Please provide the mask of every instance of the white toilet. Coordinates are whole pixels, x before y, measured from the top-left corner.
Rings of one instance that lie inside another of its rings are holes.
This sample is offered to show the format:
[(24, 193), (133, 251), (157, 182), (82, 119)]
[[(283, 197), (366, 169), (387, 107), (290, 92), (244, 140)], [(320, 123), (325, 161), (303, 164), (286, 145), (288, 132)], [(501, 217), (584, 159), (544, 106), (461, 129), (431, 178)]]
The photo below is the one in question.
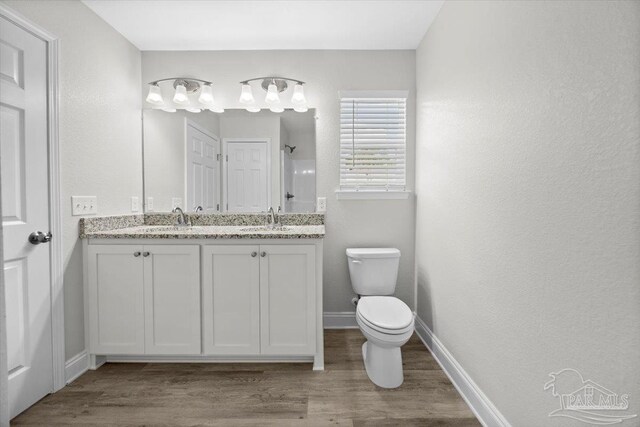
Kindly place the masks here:
[(403, 382), (402, 356), (400, 347), (408, 341), (414, 330), (414, 315), (405, 303), (392, 296), (395, 290), (400, 256), (400, 250), (392, 248), (348, 248), (346, 252), (348, 259), (349, 269), (353, 290), (361, 297), (357, 304), (356, 320), (363, 334), (367, 339), (362, 348), (364, 363), (368, 375), (372, 382), (381, 387), (388, 388), (398, 388)]

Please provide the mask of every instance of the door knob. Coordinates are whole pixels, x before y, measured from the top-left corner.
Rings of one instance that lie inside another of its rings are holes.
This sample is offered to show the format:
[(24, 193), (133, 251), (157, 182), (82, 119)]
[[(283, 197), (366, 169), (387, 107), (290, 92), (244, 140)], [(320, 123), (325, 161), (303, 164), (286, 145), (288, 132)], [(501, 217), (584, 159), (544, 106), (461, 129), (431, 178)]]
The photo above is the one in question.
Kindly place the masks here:
[(255, 251), (254, 250), (251, 254), (251, 257), (255, 257), (257, 256), (257, 252)]
[(268, 254), (264, 251), (260, 253), (261, 257), (264, 257)]
[(137, 251), (133, 253), (134, 257), (139, 257), (141, 254), (141, 252), (139, 251)]
[(148, 257), (150, 254), (150, 252), (146, 251), (142, 253), (143, 257)]
[(46, 234), (40, 231), (35, 231), (30, 234), (28, 238), (28, 241), (32, 244), (36, 245), (42, 243), (47, 243), (51, 241), (52, 237), (52, 236), (51, 232), (47, 232)]

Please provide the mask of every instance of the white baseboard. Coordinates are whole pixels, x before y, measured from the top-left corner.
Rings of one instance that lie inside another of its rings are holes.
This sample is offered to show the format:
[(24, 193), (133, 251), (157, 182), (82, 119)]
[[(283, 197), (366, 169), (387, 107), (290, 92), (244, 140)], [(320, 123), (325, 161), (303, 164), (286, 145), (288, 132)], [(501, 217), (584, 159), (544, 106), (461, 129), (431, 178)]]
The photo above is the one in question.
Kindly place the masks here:
[(65, 363), (65, 372), (66, 384), (70, 384), (72, 382), (88, 370), (89, 366), (89, 360), (88, 355), (86, 351), (82, 351), (70, 359)]
[(323, 316), (324, 324), (324, 329), (347, 329), (358, 328), (355, 315), (356, 316), (355, 312), (324, 312)]
[(465, 401), (481, 423), (486, 427), (512, 427), (509, 423), (483, 392), (479, 388), (453, 356), (439, 340), (422, 320), (416, 314), (415, 323), (415, 329), (417, 334), (429, 350)]

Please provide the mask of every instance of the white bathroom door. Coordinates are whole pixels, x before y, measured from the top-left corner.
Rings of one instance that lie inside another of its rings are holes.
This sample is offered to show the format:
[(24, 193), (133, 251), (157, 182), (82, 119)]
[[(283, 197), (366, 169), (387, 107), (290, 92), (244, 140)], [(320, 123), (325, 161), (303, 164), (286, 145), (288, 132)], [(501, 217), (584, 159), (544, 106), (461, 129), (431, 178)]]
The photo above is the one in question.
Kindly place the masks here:
[(219, 149), (219, 140), (197, 128), (194, 124), (187, 122), (187, 202), (186, 209), (193, 210), (198, 206), (202, 206), (204, 213), (210, 213), (219, 210), (219, 163), (218, 159)]
[(49, 233), (47, 94), (46, 43), (23, 29), (0, 17), (0, 139), (2, 212), (6, 313), (10, 418), (15, 416), (53, 390), (53, 369), (51, 315), (50, 247), (49, 243), (31, 244), (28, 239), (31, 232)]
[(264, 212), (268, 210), (270, 181), (269, 176), (268, 145), (266, 141), (246, 142), (227, 142), (227, 177), (226, 181), (227, 191), (227, 211), (232, 212)]

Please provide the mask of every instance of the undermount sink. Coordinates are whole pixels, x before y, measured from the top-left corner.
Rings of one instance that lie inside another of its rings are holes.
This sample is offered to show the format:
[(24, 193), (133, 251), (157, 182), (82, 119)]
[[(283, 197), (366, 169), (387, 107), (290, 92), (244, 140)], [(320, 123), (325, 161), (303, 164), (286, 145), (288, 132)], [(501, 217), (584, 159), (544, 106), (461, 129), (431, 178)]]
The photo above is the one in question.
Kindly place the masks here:
[(241, 231), (245, 231), (249, 232), (254, 231), (288, 231), (292, 229), (292, 227), (290, 226), (284, 226), (274, 227), (263, 225), (265, 226), (259, 226), (245, 227), (241, 228)]

